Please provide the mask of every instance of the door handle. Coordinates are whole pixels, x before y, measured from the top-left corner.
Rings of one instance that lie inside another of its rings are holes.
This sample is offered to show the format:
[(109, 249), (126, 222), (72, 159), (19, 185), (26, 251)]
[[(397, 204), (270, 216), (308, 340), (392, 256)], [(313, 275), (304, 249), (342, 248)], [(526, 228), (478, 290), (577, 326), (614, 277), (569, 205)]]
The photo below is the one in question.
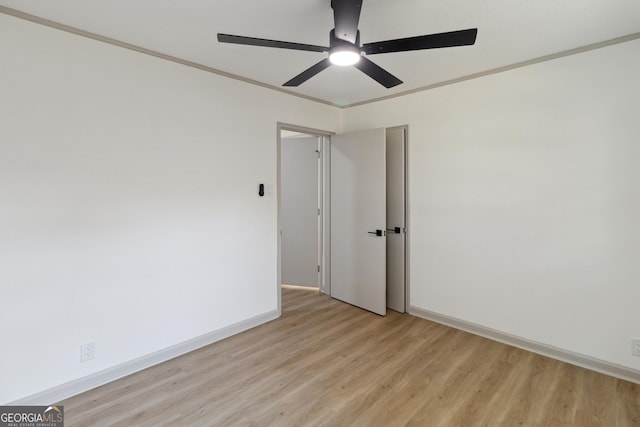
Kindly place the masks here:
[(368, 234), (372, 234), (376, 236), (381, 237), (385, 235), (386, 234), (385, 231), (378, 229), (377, 230), (372, 232), (368, 232)]
[(396, 227), (392, 228), (387, 228), (387, 231), (390, 231), (395, 233), (396, 234), (401, 234), (402, 232), (402, 228), (400, 227)]

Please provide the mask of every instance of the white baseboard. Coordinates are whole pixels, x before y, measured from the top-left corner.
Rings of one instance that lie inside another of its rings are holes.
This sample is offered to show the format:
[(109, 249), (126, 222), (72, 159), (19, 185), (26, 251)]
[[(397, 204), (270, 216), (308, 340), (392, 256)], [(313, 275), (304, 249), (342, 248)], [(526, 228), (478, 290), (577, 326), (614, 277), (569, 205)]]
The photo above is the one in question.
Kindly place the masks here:
[(497, 330), (419, 308), (414, 306), (410, 306), (408, 312), (412, 315), (461, 330), (493, 340), (565, 362), (591, 370), (628, 381), (640, 384), (640, 371), (559, 348), (508, 334)]
[(49, 405), (63, 400), (147, 368), (190, 352), (275, 319), (280, 316), (278, 310), (274, 310), (192, 339), (141, 357), (87, 376), (52, 388), (7, 404), (8, 405)]

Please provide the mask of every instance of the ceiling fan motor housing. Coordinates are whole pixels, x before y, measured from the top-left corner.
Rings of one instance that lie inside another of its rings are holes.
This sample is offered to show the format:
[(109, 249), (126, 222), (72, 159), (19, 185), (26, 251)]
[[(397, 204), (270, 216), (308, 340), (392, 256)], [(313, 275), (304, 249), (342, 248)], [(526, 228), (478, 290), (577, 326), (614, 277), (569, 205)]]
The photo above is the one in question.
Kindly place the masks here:
[(343, 40), (336, 37), (336, 33), (334, 28), (329, 34), (329, 55), (330, 55), (336, 52), (353, 52), (359, 55), (363, 52), (360, 46), (360, 31), (358, 31), (356, 38), (356, 42), (352, 43), (346, 40)]
[(357, 33), (355, 43), (352, 43), (346, 40), (341, 39), (335, 36), (335, 29), (330, 31), (330, 51), (336, 49), (344, 48), (344, 50), (355, 47), (359, 53), (361, 51), (360, 40), (360, 32), (358, 29)]
[(358, 62), (361, 56), (362, 50), (360, 46), (359, 36), (360, 35), (358, 30), (355, 44), (345, 40), (335, 37), (335, 29), (330, 31), (330, 39), (329, 58), (334, 65), (353, 65)]

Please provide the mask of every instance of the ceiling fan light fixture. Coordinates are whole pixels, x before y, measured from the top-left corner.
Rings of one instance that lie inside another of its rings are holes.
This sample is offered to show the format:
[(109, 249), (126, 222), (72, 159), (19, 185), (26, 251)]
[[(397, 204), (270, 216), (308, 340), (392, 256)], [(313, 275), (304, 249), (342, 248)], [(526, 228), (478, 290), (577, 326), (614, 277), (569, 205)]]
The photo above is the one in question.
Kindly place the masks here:
[(350, 66), (358, 63), (361, 57), (361, 53), (353, 49), (337, 49), (330, 52), (329, 59), (332, 64), (339, 66)]

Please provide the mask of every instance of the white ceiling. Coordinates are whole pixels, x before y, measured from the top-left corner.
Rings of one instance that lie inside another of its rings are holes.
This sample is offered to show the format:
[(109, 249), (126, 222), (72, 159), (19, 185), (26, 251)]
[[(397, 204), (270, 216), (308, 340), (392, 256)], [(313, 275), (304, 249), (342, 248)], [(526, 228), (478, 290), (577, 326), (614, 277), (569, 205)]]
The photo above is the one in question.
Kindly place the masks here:
[[(300, 86), (286, 90), (337, 105), (350, 105), (418, 89), (455, 79), (621, 37), (640, 34), (640, 0), (364, 0), (360, 23), (361, 43), (471, 28), (479, 29), (475, 46), (376, 55), (369, 58), (405, 82), (401, 85), (387, 90), (353, 67), (331, 67)], [(327, 46), (333, 18), (330, 0), (276, 0), (251, 2), (230, 0), (0, 0), (0, 5), (82, 30), (178, 58), (278, 88), (287, 80), (324, 58), (325, 53), (319, 53), (217, 43), (217, 32)]]

